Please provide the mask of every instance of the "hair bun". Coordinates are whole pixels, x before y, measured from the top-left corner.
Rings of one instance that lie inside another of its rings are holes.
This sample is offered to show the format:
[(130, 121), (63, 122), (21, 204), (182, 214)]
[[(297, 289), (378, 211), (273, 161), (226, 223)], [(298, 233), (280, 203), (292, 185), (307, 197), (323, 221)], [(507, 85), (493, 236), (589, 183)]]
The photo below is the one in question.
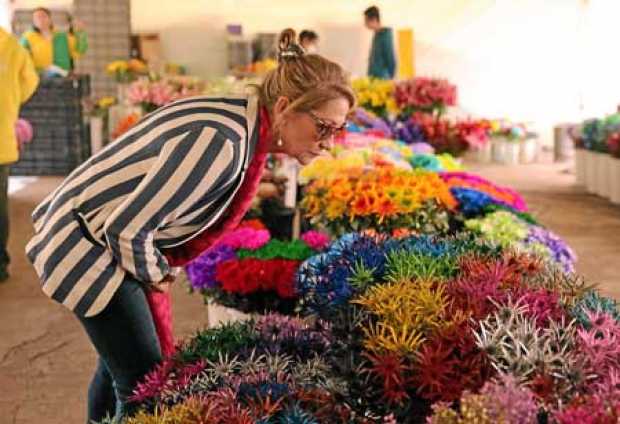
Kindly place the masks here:
[(281, 64), (284, 61), (297, 59), (305, 54), (302, 47), (296, 43), (296, 31), (290, 28), (287, 28), (281, 32), (278, 43), (278, 60)]

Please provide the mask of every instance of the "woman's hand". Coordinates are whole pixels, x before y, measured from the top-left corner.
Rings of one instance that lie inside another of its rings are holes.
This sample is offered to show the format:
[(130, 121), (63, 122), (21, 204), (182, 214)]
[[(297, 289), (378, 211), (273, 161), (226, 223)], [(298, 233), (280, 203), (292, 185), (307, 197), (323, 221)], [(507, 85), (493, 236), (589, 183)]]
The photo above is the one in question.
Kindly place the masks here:
[(153, 284), (150, 285), (149, 288), (154, 291), (161, 293), (165, 293), (169, 292), (171, 285), (175, 280), (176, 277), (172, 275), (168, 275), (161, 281), (157, 283)]
[(285, 192), (285, 185), (287, 181), (287, 178), (282, 176), (275, 176), (272, 171), (266, 170), (262, 176), (261, 181), (257, 195), (262, 199), (274, 198), (283, 196)]
[(257, 195), (258, 195), (259, 198), (264, 199), (276, 197), (280, 196), (279, 195), (279, 193), (278, 186), (272, 183), (260, 183)]
[(78, 19), (74, 19), (73, 22), (73, 27), (74, 31), (78, 32), (85, 31), (85, 26), (82, 20)]

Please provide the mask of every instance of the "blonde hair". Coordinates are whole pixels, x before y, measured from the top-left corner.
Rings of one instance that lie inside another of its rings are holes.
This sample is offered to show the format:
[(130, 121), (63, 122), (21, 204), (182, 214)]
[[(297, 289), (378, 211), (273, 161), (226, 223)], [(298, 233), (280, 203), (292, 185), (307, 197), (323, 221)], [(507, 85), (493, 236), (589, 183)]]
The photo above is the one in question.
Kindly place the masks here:
[(286, 29), (280, 34), (278, 46), (278, 67), (267, 74), (262, 84), (258, 87), (261, 103), (271, 110), (279, 97), (287, 97), (291, 103), (284, 113), (291, 111), (300, 112), (313, 110), (328, 101), (340, 98), (347, 99), (352, 110), (355, 105), (355, 95), (350, 85), (348, 76), (341, 66), (317, 54), (304, 54), (304, 50), (296, 42), (296, 32), (291, 29)]

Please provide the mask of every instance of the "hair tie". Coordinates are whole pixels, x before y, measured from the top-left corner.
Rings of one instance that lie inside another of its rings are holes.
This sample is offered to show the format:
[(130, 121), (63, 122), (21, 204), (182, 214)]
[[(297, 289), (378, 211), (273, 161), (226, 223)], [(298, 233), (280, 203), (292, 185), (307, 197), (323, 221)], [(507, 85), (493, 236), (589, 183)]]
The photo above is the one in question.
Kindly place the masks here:
[(295, 44), (291, 44), (282, 50), (278, 54), (278, 58), (280, 61), (284, 60), (288, 60), (300, 58), (304, 55), (303, 49), (299, 45)]

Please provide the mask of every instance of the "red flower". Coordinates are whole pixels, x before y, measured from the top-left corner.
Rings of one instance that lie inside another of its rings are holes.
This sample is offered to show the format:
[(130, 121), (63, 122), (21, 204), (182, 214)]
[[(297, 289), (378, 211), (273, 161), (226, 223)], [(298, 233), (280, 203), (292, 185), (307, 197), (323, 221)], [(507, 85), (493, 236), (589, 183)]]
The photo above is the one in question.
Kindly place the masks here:
[(246, 220), (240, 223), (238, 227), (239, 228), (251, 228), (257, 230), (263, 230), (267, 229), (263, 223), (258, 219), (253, 219), (251, 220)]
[(228, 292), (246, 295), (260, 291), (274, 291), (282, 298), (295, 298), (294, 278), (300, 262), (298, 261), (280, 259), (264, 260), (253, 258), (247, 258), (240, 260), (232, 260), (223, 262), (218, 265), (216, 271), (216, 278), (221, 284), (222, 289)]
[(394, 353), (389, 353), (376, 355), (367, 353), (362, 354), (370, 361), (371, 366), (365, 370), (383, 386), (383, 395), (385, 400), (390, 404), (401, 404), (410, 398), (407, 392), (408, 384), (411, 380), (411, 366), (405, 363), (405, 359)]
[(459, 399), (464, 390), (477, 391), (493, 375), (493, 370), (484, 353), (477, 348), (468, 320), (464, 320), (443, 330), (428, 340), (421, 349), (414, 369), (415, 373), (412, 383), (418, 387), (418, 391), (423, 398), (431, 400), (452, 401)]

